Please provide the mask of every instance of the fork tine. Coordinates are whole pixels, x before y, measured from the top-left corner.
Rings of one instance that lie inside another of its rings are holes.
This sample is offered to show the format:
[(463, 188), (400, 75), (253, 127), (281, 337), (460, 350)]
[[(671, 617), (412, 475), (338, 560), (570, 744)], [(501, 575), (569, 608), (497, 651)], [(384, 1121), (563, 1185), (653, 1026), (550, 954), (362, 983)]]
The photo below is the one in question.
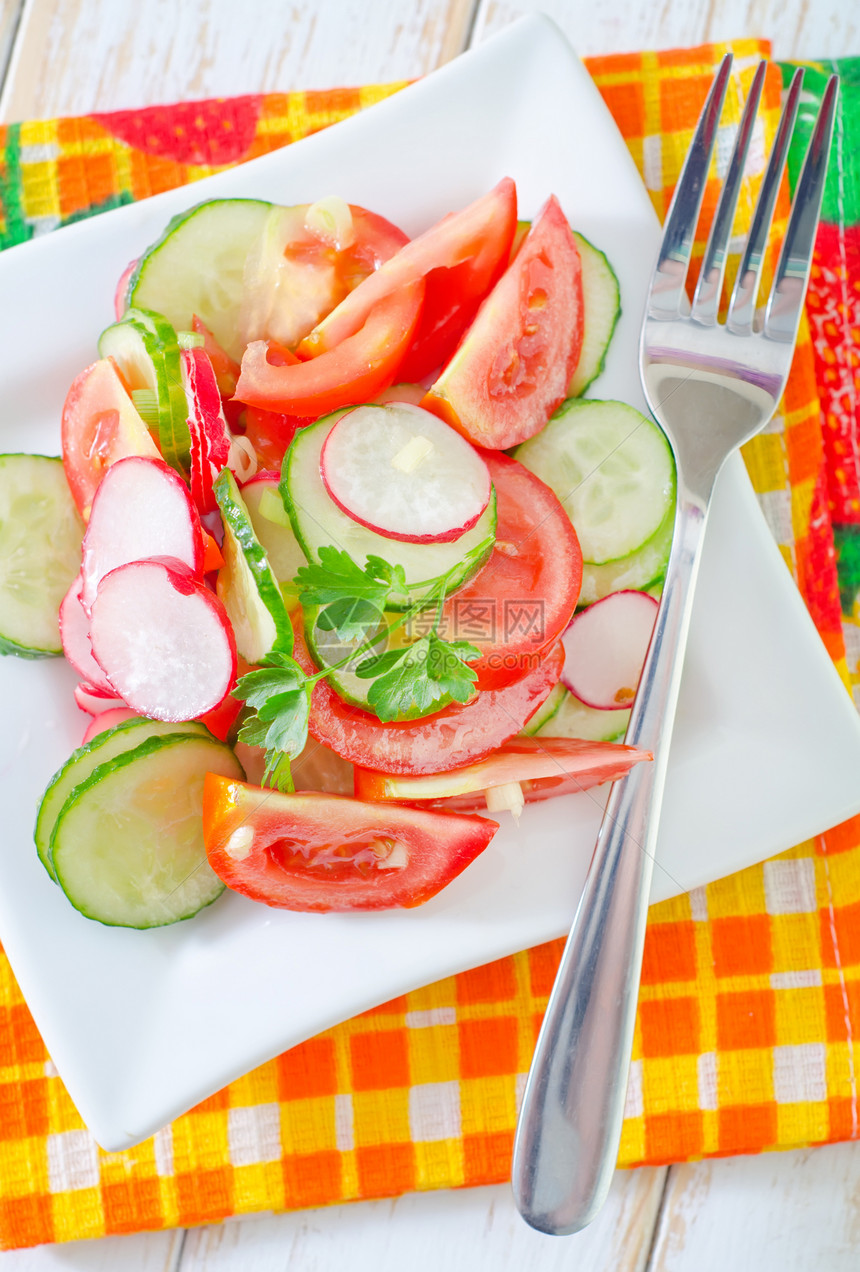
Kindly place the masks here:
[(762, 262), (770, 229), (774, 207), (786, 159), (798, 108), (804, 71), (800, 67), (794, 74), (780, 120), (773, 148), (764, 175), (749, 234), (733, 289), (726, 322), (727, 328), (739, 336), (752, 334)]
[(765, 316), (764, 334), (770, 338), (794, 344), (808, 283), (814, 243), (822, 199), (838, 94), (839, 78), (833, 74), (826, 85), (815, 127), (807, 151), (800, 177)]
[(680, 315), (686, 276), (713, 148), (732, 64), (732, 54), (726, 53), (709, 91), (667, 215), (659, 258), (652, 278), (647, 311), (654, 318), (669, 319)]
[(749, 147), (754, 129), (758, 107), (767, 66), (763, 60), (757, 68), (738, 129), (728, 170), (720, 196), (706, 247), (690, 316), (701, 324), (711, 326), (716, 323), (725, 269), (729, 241)]

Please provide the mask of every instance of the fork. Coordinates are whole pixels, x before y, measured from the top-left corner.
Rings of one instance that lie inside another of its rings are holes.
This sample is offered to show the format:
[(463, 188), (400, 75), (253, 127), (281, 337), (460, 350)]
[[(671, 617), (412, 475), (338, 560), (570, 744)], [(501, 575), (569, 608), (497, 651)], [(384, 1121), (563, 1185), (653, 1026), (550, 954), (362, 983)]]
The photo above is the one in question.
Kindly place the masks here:
[(715, 480), (727, 457), (770, 422), (787, 380), (807, 285), (824, 184), (838, 88), (835, 75), (827, 85), (795, 195), (766, 309), (756, 303), (777, 194), (800, 99), (803, 71), (798, 69), (789, 88), (742, 255), (724, 324), (718, 318), (732, 225), (766, 70), (761, 62), (752, 81), (713, 221), (692, 303), (687, 298), (686, 275), (733, 59), (727, 53), (709, 91), (671, 205), (650, 286), (640, 345), (640, 373), (648, 404), (671, 444), (677, 467), (677, 516), (663, 593), (625, 741), (653, 752), (653, 763), (642, 763), (612, 786), (582, 896), (546, 1012), (524, 1094), (515, 1142), (512, 1181), (517, 1206), (529, 1225), (548, 1234), (567, 1235), (587, 1226), (602, 1206), (612, 1179), (622, 1126), (659, 813), (701, 547)]

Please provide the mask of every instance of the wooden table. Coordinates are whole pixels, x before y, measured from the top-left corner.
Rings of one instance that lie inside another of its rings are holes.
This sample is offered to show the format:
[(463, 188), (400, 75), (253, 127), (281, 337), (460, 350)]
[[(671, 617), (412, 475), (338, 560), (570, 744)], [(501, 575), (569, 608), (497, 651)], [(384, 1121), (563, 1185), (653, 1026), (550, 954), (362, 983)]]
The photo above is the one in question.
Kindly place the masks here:
[[(137, 0), (0, 0), (0, 118), (4, 121), (134, 107), (178, 99), (392, 80), (420, 76), (484, 39), (523, 13), (539, 8), (555, 18), (581, 54), (684, 45), (743, 36), (769, 36), (776, 58), (860, 55), (860, 9), (845, 0), (651, 0), (317, 0), (289, 5), (260, 0)], [(393, 1272), (407, 1266), (414, 1272), (554, 1272), (569, 1268), (585, 1272), (778, 1272), (841, 1272), (860, 1267), (860, 1145), (838, 1145), (820, 1149), (618, 1173), (607, 1206), (592, 1227), (575, 1238), (553, 1239), (533, 1232), (518, 1218), (506, 1186), (441, 1192), (275, 1217), (254, 1217), (216, 1227), (82, 1242), (0, 1255), (4, 1272), (34, 1272), (71, 1267), (88, 1272), (272, 1272), (288, 1268), (311, 1272)]]

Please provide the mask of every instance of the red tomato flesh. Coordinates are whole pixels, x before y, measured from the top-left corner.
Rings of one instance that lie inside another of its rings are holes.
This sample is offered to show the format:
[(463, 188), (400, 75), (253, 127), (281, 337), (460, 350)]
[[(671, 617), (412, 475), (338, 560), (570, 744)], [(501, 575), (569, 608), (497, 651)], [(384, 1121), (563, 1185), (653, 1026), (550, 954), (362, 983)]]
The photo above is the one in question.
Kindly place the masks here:
[(513, 682), (538, 665), (569, 624), (579, 596), (582, 573), (582, 556), (576, 533), (558, 498), (542, 481), (515, 460), (503, 454), (483, 451), (497, 495), (496, 543), (486, 566), (445, 603), (440, 631), (447, 640), (468, 640), (481, 651), (481, 659), (470, 664), (478, 673), (477, 689), (496, 689)]
[(315, 418), (341, 407), (368, 400), (392, 383), (416, 327), (421, 312), (424, 284), (420, 280), (382, 299), (369, 313), (363, 327), (333, 349), (307, 362), (286, 364), (281, 353), (277, 351), (275, 366), (269, 358), (269, 349), (265, 341), (253, 341), (244, 352), (235, 396), (238, 401), (270, 411)]
[[(574, 790), (581, 790), (622, 777), (635, 763), (653, 758), (649, 752), (621, 744), (565, 738), (515, 737), (482, 761), (440, 774), (421, 776), (406, 776), (377, 772), (361, 768), (355, 769), (355, 793), (358, 798), (373, 800), (437, 800), (483, 792), (488, 788), (509, 783), (551, 779), (555, 786), (566, 779)], [(476, 799), (473, 806), (478, 807), (481, 801)]]
[[(439, 773), (483, 758), (520, 731), (558, 682), (563, 664), (563, 648), (559, 643), (539, 664), (514, 683), (499, 689), (480, 692), (466, 704), (454, 703), (429, 716), (409, 721), (383, 723), (375, 716), (343, 701), (324, 679), (317, 682), (312, 692), (309, 734), (342, 757), (360, 766), (401, 774)], [(295, 646), (293, 655), (307, 673), (316, 672), (303, 636), (300, 618), (294, 617)]]
[(240, 371), (240, 364), (229, 356), (215, 338), (213, 334), (197, 315), (192, 316), (192, 331), (203, 337), (203, 348), (211, 363), (222, 398), (231, 398), (235, 390)]
[(538, 433), (563, 399), (579, 359), (583, 335), (583, 296), (579, 253), (564, 214), (553, 195), (535, 220), (515, 257), (480, 309), (456, 352), (421, 404), (434, 411), (475, 444), (494, 449), (506, 449)]
[(331, 349), (359, 329), (374, 305), (384, 297), (417, 280), (425, 279), (427, 287), (421, 320), (403, 367), (404, 379), (420, 379), (446, 360), (473, 316), (478, 305), (506, 265), (516, 225), (516, 188), (511, 178), (504, 178), (493, 190), (464, 209), (448, 215), (404, 247), (355, 288), (299, 345), (300, 356), (313, 357)]
[(73, 499), (83, 518), (88, 519), (93, 498), (105, 472), (118, 459), (133, 455), (160, 458), (160, 453), (135, 407), (111, 359), (101, 359), (83, 370), (72, 383), (64, 403), (61, 426), (63, 466)]
[(286, 795), (207, 773), (204, 784), (203, 811), (204, 840), (210, 865), (230, 889), (273, 907), (316, 912), (410, 908), (424, 903), (456, 877), (487, 847), (499, 824), (486, 818), (369, 803), (348, 797), (302, 792)]

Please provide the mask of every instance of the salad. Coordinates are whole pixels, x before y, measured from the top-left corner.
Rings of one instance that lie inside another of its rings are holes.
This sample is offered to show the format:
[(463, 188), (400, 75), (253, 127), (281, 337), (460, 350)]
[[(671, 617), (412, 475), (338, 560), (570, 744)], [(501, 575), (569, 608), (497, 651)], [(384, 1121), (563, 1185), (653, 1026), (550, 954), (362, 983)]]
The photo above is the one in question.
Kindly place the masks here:
[(437, 893), (485, 849), (499, 826), (486, 812), (519, 814), (525, 803), (611, 781), (648, 756), (620, 743), (647, 646), (674, 522), (674, 466), (662, 432), (630, 405), (581, 396), (598, 376), (619, 310), (617, 281), (603, 253), (572, 230), (554, 196), (529, 224), (518, 220), (514, 182), (508, 180), (411, 241), (381, 216), (333, 197), (291, 208), (249, 199), (210, 200), (175, 219), (118, 281), (115, 323), (98, 338), (98, 356), (72, 383), (62, 415), (62, 457), (0, 456), (0, 524), (6, 540), (0, 650), (25, 657), (63, 653), (79, 675), (75, 701), (92, 717), (81, 746), (47, 785), (34, 828), (39, 859), (78, 910), (103, 923), (146, 928), (190, 917), (230, 888), (271, 906), (317, 911), (416, 906)]

